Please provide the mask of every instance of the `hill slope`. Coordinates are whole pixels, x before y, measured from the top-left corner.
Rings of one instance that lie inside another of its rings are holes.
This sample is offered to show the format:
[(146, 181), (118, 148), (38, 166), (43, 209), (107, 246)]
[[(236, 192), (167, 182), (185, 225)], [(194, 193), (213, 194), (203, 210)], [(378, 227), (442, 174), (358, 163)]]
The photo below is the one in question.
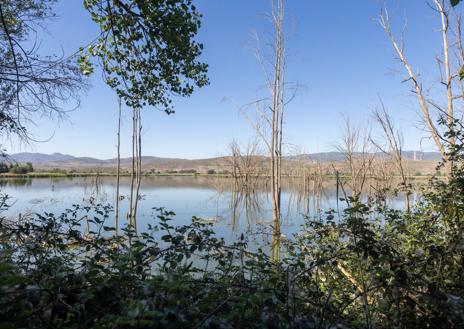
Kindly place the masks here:
[[(114, 172), (117, 165), (117, 159), (100, 159), (89, 157), (77, 157), (70, 155), (58, 153), (48, 154), (24, 152), (22, 153), (13, 154), (8, 157), (8, 162), (13, 163), (22, 163), (31, 162), (36, 170), (41, 171), (49, 171), (55, 169), (73, 170), (79, 172), (100, 171), (107, 172)], [(209, 169), (214, 169), (218, 171), (230, 168), (230, 157), (220, 157), (205, 159), (190, 159), (166, 158), (151, 156), (142, 156), (142, 168), (146, 171), (163, 171), (195, 170), (198, 172), (205, 172)], [(432, 173), (440, 157), (438, 152), (426, 152), (404, 151), (403, 155), (408, 167), (414, 172)], [(340, 152), (321, 152), (323, 153), (305, 154), (285, 157), (286, 163), (301, 163), (301, 161), (309, 164), (318, 162), (324, 164), (336, 163), (344, 160), (344, 154)], [(121, 167), (123, 171), (131, 168), (132, 158), (121, 158)], [(379, 153), (375, 156), (382, 157), (386, 155)], [(259, 157), (259, 161), (264, 161), (265, 157)]]

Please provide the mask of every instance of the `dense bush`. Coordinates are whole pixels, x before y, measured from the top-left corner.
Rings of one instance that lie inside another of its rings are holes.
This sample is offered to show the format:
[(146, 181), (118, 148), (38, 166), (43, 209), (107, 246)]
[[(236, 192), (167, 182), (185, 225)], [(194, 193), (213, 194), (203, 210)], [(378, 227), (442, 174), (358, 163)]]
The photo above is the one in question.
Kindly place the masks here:
[[(107, 206), (84, 207), (76, 206), (57, 217), (52, 214), (44, 214), (23, 223), (9, 223), (5, 219), (1, 221), (0, 312), (0, 323), (2, 327), (20, 328), (85, 328), (89, 327), (108, 328), (173, 328), (249, 326), (260, 327), (263, 322), (284, 324), (288, 318), (282, 311), (285, 307), (278, 296), (280, 286), (274, 287), (274, 283), (282, 284), (282, 272), (277, 271), (278, 266), (269, 263), (266, 256), (260, 252), (255, 255), (245, 252), (246, 243), (242, 240), (230, 246), (226, 246), (223, 240), (215, 238), (210, 227), (193, 218), (192, 224), (175, 228), (169, 224), (172, 214), (161, 209), (158, 217), (159, 225), (150, 228), (150, 233), (136, 234), (128, 227), (118, 236), (113, 235), (114, 229), (104, 225), (111, 209)], [(90, 227), (85, 234), (81, 227)], [(159, 238), (153, 237), (160, 230)]]
[(65, 169), (57, 168), (52, 168), (54, 169), (50, 170), (51, 173), (58, 174), (67, 174), (67, 171)]
[(32, 164), (32, 163), (29, 162), (24, 165), (20, 165), (16, 163), (9, 168), (9, 172), (15, 174), (26, 174), (34, 171)]
[(197, 172), (197, 170), (193, 169), (183, 169), (179, 171), (179, 173), (184, 174), (196, 174)]
[(7, 173), (9, 170), (9, 168), (7, 164), (3, 162), (0, 162), (0, 173)]

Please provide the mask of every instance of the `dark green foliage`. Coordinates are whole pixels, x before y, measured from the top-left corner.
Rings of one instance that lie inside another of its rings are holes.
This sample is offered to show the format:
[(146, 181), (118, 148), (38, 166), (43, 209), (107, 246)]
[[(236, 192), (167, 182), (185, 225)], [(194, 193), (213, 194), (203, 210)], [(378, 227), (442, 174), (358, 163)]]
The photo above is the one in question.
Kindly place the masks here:
[(183, 169), (179, 171), (179, 173), (186, 174), (196, 174), (197, 172), (197, 170), (193, 169)]
[(460, 193), (461, 199), (464, 193), (462, 184), (459, 191), (453, 188), (449, 190), (451, 186), (458, 187), (453, 181), (450, 185), (434, 185), (438, 190), (426, 194), (425, 200), (415, 210), (411, 216), (399, 211), (384, 209), (372, 209), (354, 199), (350, 200), (352, 206), (344, 211), (344, 216), (340, 219), (329, 214), (325, 222), (309, 221), (307, 229), (300, 234), (295, 254), (314, 266), (318, 274), (308, 273), (314, 280), (315, 289), (321, 294), (318, 299), (320, 304), (326, 301), (327, 305), (323, 313), (328, 323), (338, 320), (342, 313), (343, 319), (355, 327), (396, 328), (461, 328), (464, 324), (464, 307), (463, 264), (464, 250), (462, 242), (457, 242), (464, 232), (461, 223), (464, 210), (450, 203), (448, 193)]
[(33, 172), (34, 170), (33, 166), (31, 162), (27, 162), (25, 166), (28, 173), (29, 172)]
[[(110, 207), (99, 205), (94, 207), (76, 206), (57, 217), (49, 212), (22, 223), (11, 223), (4, 219), (0, 223), (1, 250), (0, 277), (0, 325), (4, 327), (45, 328), (189, 328), (203, 326), (207, 328), (251, 327), (260, 328), (267, 322), (277, 327), (284, 327), (288, 320), (280, 290), (285, 276), (278, 265), (271, 264), (263, 253), (253, 254), (246, 252), (246, 242), (242, 240), (227, 247), (223, 240), (215, 238), (210, 226), (202, 223), (195, 218), (189, 226), (173, 227), (170, 223), (173, 213), (161, 210), (157, 218), (159, 225), (138, 236), (128, 226), (120, 237), (114, 236), (114, 229), (104, 225), (110, 214)], [(84, 235), (85, 227), (90, 227)]]
[(98, 58), (103, 69), (106, 82), (129, 107), (141, 108), (147, 105), (161, 108), (168, 113), (172, 112), (171, 95), (190, 96), (195, 86), (201, 87), (209, 83), (206, 75), (207, 65), (196, 61), (203, 49), (202, 44), (196, 42), (194, 38), (200, 26), (200, 15), (191, 0), (131, 1), (125, 0), (84, 0), (84, 6), (90, 13), (93, 21), (99, 25), (101, 34), (97, 42), (82, 50), (80, 61), (83, 71), (89, 74), (93, 72), (91, 57)]
[(450, 0), (450, 2), (453, 7), (458, 5), (461, 1), (462, 0)]
[(32, 163), (29, 162), (24, 165), (20, 165), (16, 163), (9, 168), (9, 172), (15, 174), (26, 174), (34, 171), (32, 164)]

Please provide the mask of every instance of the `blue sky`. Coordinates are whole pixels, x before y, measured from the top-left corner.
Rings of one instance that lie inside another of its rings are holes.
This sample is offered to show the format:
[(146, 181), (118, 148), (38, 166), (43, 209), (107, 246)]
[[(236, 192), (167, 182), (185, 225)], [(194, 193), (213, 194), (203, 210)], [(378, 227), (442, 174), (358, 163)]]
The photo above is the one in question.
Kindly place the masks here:
[[(343, 112), (357, 122), (367, 124), (372, 110), (379, 105), (378, 98), (380, 95), (405, 135), (406, 149), (432, 150), (431, 142), (421, 140), (426, 134), (417, 128), (419, 120), (415, 98), (411, 94), (409, 85), (402, 82), (404, 75), (382, 30), (374, 18), (378, 15), (379, 5), (376, 0), (330, 1), (286, 0), (286, 21), (294, 27), (289, 44), (288, 80), (301, 83), (306, 87), (288, 108), (285, 126), (287, 149), (309, 152), (332, 151), (337, 140)], [(271, 7), (269, 0), (196, 0), (196, 4), (204, 17), (198, 40), (204, 43), (203, 61), (209, 64), (210, 85), (196, 92), (188, 99), (175, 99), (176, 113), (170, 116), (149, 108), (143, 110), (143, 154), (148, 155), (185, 158), (203, 158), (227, 154), (227, 145), (234, 138), (245, 143), (254, 132), (238, 111), (238, 107), (255, 99), (261, 92), (263, 84), (262, 73), (249, 47), (252, 42), (251, 31), (256, 30), (264, 39), (271, 28), (262, 15)], [(116, 156), (117, 101), (114, 92), (105, 85), (97, 72), (90, 79), (92, 86), (88, 93), (82, 96), (82, 107), (70, 113), (66, 120), (58, 121), (39, 119), (34, 131), (36, 139), (46, 139), (53, 135), (50, 141), (21, 147), (14, 141), (5, 144), (10, 152), (29, 151), (48, 153), (58, 152), (81, 156), (108, 158)], [(408, 17), (408, 28), (405, 35), (406, 51), (415, 70), (421, 72), (424, 78), (436, 68), (434, 56), (440, 52), (437, 29), (441, 23), (424, 1), (387, 1), (396, 31), (400, 33), (404, 16)], [(58, 0), (55, 10), (58, 17), (47, 24), (47, 31), (41, 34), (41, 51), (70, 54), (94, 38), (98, 31), (82, 5), (82, 0)], [(130, 137), (129, 109), (124, 109), (122, 154), (128, 157)], [(436, 82), (435, 76), (430, 75), (429, 82)]]

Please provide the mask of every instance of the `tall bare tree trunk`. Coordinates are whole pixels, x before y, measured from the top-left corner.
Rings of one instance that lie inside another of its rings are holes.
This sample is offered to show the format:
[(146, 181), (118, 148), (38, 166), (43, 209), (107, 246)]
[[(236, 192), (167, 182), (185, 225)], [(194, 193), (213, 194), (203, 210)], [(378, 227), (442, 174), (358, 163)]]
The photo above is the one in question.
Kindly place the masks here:
[[(246, 117), (255, 130), (258, 136), (265, 145), (267, 149), (269, 157), (269, 170), (271, 189), (270, 193), (272, 206), (272, 228), (271, 257), (273, 261), (278, 261), (280, 257), (281, 231), (281, 191), (283, 143), (283, 128), (285, 108), (288, 103), (295, 98), (298, 88), (298, 84), (294, 84), (292, 95), (287, 99), (285, 93), (286, 84), (285, 79), (286, 62), (285, 59), (285, 40), (283, 30), (284, 8), (284, 0), (273, 0), (270, 18), (273, 28), (273, 39), (269, 42), (272, 52), (268, 59), (263, 58), (260, 47), (259, 37), (255, 34), (257, 45), (255, 54), (262, 68), (269, 96), (258, 100), (247, 105), (254, 105), (257, 117), (254, 121)], [(265, 182), (267, 187), (268, 181)]]
[(121, 119), (121, 100), (119, 97), (118, 102), (118, 122), (117, 143), (117, 168), (116, 189), (115, 211), (115, 223), (116, 235), (118, 235), (119, 221), (119, 202), (120, 197), (119, 193), (120, 185), (120, 141)]
[(142, 153), (141, 144), (141, 133), (142, 129), (141, 120), (141, 109), (137, 109), (137, 129), (136, 152), (137, 152), (136, 159), (136, 188), (134, 208), (133, 213), (134, 221), (134, 225), (135, 231), (137, 228), (136, 217), (137, 213), (138, 203), (140, 196), (140, 190), (142, 171), (142, 162), (141, 151)]
[[(443, 44), (443, 61), (445, 73), (445, 79), (444, 83), (446, 87), (447, 95), (447, 109), (446, 114), (447, 116), (446, 121), (449, 129), (451, 129), (453, 124), (454, 116), (453, 95), (452, 82), (452, 78), (450, 66), (449, 51), (448, 38), (447, 36), (449, 27), (448, 20), (448, 13), (445, 7), (445, 2), (442, 0), (434, 0), (437, 9), (440, 14), (442, 27), (441, 28)], [(451, 171), (453, 166), (452, 160), (448, 157), (447, 161), (445, 165), (445, 169), (448, 174), (452, 172)], [(456, 142), (456, 138), (452, 136), (449, 140), (450, 146), (454, 146)]]
[(136, 109), (133, 109), (132, 126), (132, 161), (131, 176), (130, 189), (129, 210), (129, 216), (128, 214), (129, 223), (132, 227), (134, 225), (133, 220), (133, 212), (134, 192), (135, 169), (136, 144), (136, 135), (137, 131), (136, 126), (137, 128), (136, 122), (137, 118), (136, 113)]
[[(450, 174), (453, 165), (448, 155), (448, 147), (455, 146), (456, 141), (455, 137), (448, 137), (442, 132), (438, 128), (435, 124), (432, 110), (436, 110), (439, 116), (447, 116), (445, 121), (449, 129), (452, 129), (454, 118), (454, 101), (459, 98), (463, 98), (463, 94), (455, 98), (453, 91), (453, 82), (460, 84), (460, 77), (459, 73), (452, 73), (452, 64), (450, 60), (450, 53), (457, 53), (462, 61), (462, 46), (461, 39), (460, 18), (457, 22), (458, 27), (456, 36), (457, 42), (449, 44), (448, 40), (450, 13), (450, 5), (447, 0), (432, 0), (435, 6), (436, 12), (440, 15), (443, 53), (442, 56), (437, 56), (438, 69), (442, 84), (446, 89), (446, 109), (440, 105), (441, 102), (428, 98), (421, 81), (419, 75), (415, 73), (405, 55), (403, 41), (397, 42), (393, 34), (390, 24), (388, 12), (386, 9), (382, 10), (379, 19), (379, 23), (387, 35), (391, 43), (396, 54), (406, 70), (407, 76), (407, 81), (411, 81), (416, 96), (422, 113), (422, 117), (431, 136), (441, 154), (442, 159), (445, 161), (445, 170), (447, 175)], [(460, 70), (461, 66), (457, 68)]]
[(271, 247), (271, 257), (274, 261), (278, 261), (280, 257), (281, 223), (281, 170), (282, 148), (282, 131), (284, 107), (285, 103), (284, 96), (284, 77), (285, 67), (282, 24), (283, 22), (283, 0), (277, 0), (277, 11), (273, 10), (273, 16), (275, 31), (275, 52), (274, 73), (272, 95), (273, 102), (272, 107), (272, 117), (271, 122), (272, 130), (270, 155), (271, 167), (271, 185), (273, 225), (273, 235)]
[(132, 214), (133, 220), (133, 224), (134, 230), (136, 227), (136, 208), (138, 197), (137, 191), (137, 187), (139, 179), (139, 165), (138, 167), (139, 162), (138, 155), (139, 155), (138, 148), (138, 132), (139, 120), (138, 109), (135, 109), (135, 123), (134, 127), (135, 131), (135, 174), (134, 187), (135, 191), (134, 192), (133, 207)]

